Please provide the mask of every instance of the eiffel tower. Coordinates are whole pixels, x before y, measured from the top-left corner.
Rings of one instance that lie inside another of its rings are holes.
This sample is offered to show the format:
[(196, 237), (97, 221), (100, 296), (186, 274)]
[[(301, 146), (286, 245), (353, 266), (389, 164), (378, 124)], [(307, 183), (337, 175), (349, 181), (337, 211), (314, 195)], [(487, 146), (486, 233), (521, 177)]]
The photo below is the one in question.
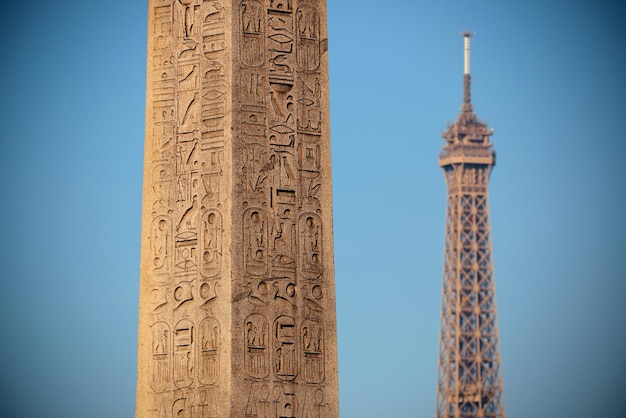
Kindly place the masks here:
[(474, 113), (471, 102), (470, 43), (471, 33), (464, 32), (464, 91), (461, 111), (455, 123), (449, 125), (442, 135), (446, 142), (440, 155), (439, 164), (444, 172), (448, 192), (445, 241), (441, 321), (436, 414), (436, 418), (504, 418), (505, 414), (498, 329), (488, 202), (488, 183), (492, 169), (495, 165), (495, 152), (489, 140), (494, 131), (483, 121), (479, 120)]

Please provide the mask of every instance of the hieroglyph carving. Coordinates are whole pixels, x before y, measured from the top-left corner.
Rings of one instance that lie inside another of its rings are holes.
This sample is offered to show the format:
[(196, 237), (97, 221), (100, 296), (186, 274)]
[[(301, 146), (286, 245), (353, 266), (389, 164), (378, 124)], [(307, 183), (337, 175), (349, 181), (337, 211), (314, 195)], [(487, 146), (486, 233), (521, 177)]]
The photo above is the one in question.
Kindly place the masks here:
[(276, 377), (282, 380), (290, 381), (295, 379), (298, 371), (297, 358), (297, 332), (294, 320), (286, 314), (276, 319), (273, 329), (274, 361), (274, 372)]
[(211, 59), (208, 63), (202, 78), (203, 93), (202, 122), (204, 132), (210, 133), (223, 131), (224, 127), (223, 123), (226, 109), (226, 85), (225, 74), (223, 66), (217, 59)]
[(149, 188), (151, 194), (149, 240), (150, 273), (147, 278), (151, 290), (147, 307), (151, 319), (150, 334), (149, 385), (155, 394), (154, 403), (145, 410), (156, 417), (217, 417), (217, 392), (220, 382), (221, 328), (213, 312), (219, 300), (219, 282), (223, 273), (224, 229), (223, 205), (224, 197), (225, 119), (229, 104), (226, 63), (230, 47), (226, 39), (229, 3), (223, 0), (150, 0), (152, 49), (149, 53), (150, 88), (149, 119), (147, 127), (146, 159), (151, 162)]
[(210, 278), (219, 274), (221, 266), (222, 252), (222, 215), (216, 210), (209, 210), (203, 215), (201, 223), (201, 266), (200, 270), (203, 277)]
[(269, 324), (266, 318), (260, 314), (252, 314), (245, 320), (245, 348), (246, 352), (245, 357), (246, 371), (249, 376), (255, 378), (262, 378), (267, 377), (269, 370), (269, 356), (270, 352), (269, 347), (269, 339), (270, 333)]
[(153, 262), (154, 276), (165, 279), (171, 273), (172, 253), (171, 255), (172, 239), (172, 227), (171, 220), (165, 216), (160, 216), (153, 220), (151, 231), (151, 254)]
[(263, 50), (264, 42), (264, 26), (262, 3), (257, 0), (245, 0), (240, 3), (241, 39), (241, 59), (244, 64), (250, 66), (259, 66), (263, 64), (264, 58)]
[(249, 387), (244, 417), (257, 418), (327, 418), (324, 414), (326, 403), (323, 389), (310, 386), (303, 386), (297, 389), (294, 384), (286, 383), (252, 383)]
[(245, 272), (250, 275), (255, 276), (261, 276), (267, 272), (268, 268), (268, 218), (263, 209), (259, 208), (248, 208), (244, 214), (244, 230)]
[(303, 371), (304, 379), (310, 383), (322, 383), (324, 374), (323, 335), (323, 328), (319, 321), (308, 319), (302, 322), (301, 330), (303, 361)]
[[(313, 135), (320, 135), (321, 121), (321, 85), (318, 77), (312, 80), (310, 76), (306, 77), (299, 77), (298, 82), (300, 94), (298, 101), (298, 117), (297, 124), (298, 132)], [(319, 138), (307, 138), (306, 136), (302, 139), (307, 139), (310, 141), (317, 141)]]
[(325, 398), (323, 389), (315, 387), (307, 387), (302, 405), (301, 415), (299, 415), (303, 418), (323, 418), (327, 415), (324, 414), (325, 408)]
[(331, 248), (330, 189), (327, 86), (327, 70), (323, 55), (327, 50), (324, 2), (317, 0), (150, 0), (150, 33), (145, 204), (147, 217), (143, 228), (142, 290), (150, 293), (143, 297), (140, 323), (149, 325), (148, 338), (140, 341), (141, 365), (151, 373), (138, 387), (150, 389), (138, 406), (138, 415), (162, 418), (215, 418), (230, 415), (260, 418), (290, 418), (336, 416), (336, 376), (331, 375), (335, 355), (334, 302)]
[[(174, 246), (167, 255), (173, 262), (178, 276), (188, 276), (197, 273), (200, 258), (200, 271), (204, 277), (212, 277), (219, 273), (221, 227), (213, 229), (206, 224), (213, 220), (221, 223), (221, 215), (216, 211), (208, 215), (203, 233), (215, 235), (210, 243), (206, 239), (200, 244), (213, 246), (198, 250), (198, 228), (200, 212), (219, 205), (220, 178), (223, 174), (223, 121), (226, 109), (226, 81), (222, 61), (225, 48), (225, 24), (224, 7), (220, 1), (180, 0), (172, 2), (157, 1), (154, 14), (154, 26), (155, 40), (153, 68), (153, 98), (154, 153), (160, 163), (157, 167), (153, 188), (157, 198), (153, 206), (155, 215), (174, 213)], [(164, 233), (155, 229), (155, 245)], [(155, 253), (155, 266), (166, 259)], [(161, 222), (157, 222), (162, 228), (168, 226)], [(168, 270), (165, 265), (161, 269)]]
[(243, 199), (243, 245), (242, 249), (245, 297), (252, 312), (243, 322), (246, 373), (249, 390), (245, 417), (323, 417), (325, 370), (325, 320), (322, 203), (323, 135), (323, 97), (321, 59), (326, 44), (322, 40), (321, 16), (314, 1), (245, 0), (240, 2), (239, 18), (241, 71), (238, 96), (241, 104), (238, 121), (241, 152), (239, 185)]
[(212, 318), (205, 318), (202, 322), (200, 327), (199, 368), (199, 380), (201, 384), (206, 385), (215, 384), (219, 377), (219, 357), (220, 335), (220, 326), (216, 319)]
[(152, 361), (150, 375), (150, 386), (157, 392), (165, 390), (169, 388), (171, 380), (171, 334), (169, 326), (165, 322), (160, 322), (152, 325), (152, 342), (151, 346), (152, 356)]
[[(294, 276), (296, 268), (296, 260), (297, 256), (296, 249), (296, 229), (295, 224), (289, 216), (292, 212), (288, 209), (281, 212), (282, 216), (280, 214), (277, 220), (275, 219), (271, 229), (271, 257), (272, 261), (271, 266), (274, 276), (279, 277), (290, 278)], [(285, 191), (277, 190), (277, 197), (281, 197), (281, 192), (286, 193)]]
[(172, 405), (172, 418), (218, 418), (217, 397), (216, 388), (206, 388), (197, 393), (193, 392), (184, 393), (182, 397), (177, 398)]
[(277, 417), (277, 410), (276, 401), (274, 397), (274, 390), (270, 391), (270, 384), (266, 384), (252, 383), (249, 388), (245, 410), (245, 417), (264, 418), (273, 418)]
[(300, 216), (298, 227), (298, 231), (300, 236), (301, 269), (301, 273), (304, 278), (315, 280), (321, 278), (323, 262), (322, 259), (322, 229), (321, 220), (318, 215), (311, 213), (305, 213)]
[(201, 193), (204, 195), (201, 201), (201, 209), (205, 210), (212, 207), (216, 207), (221, 201), (220, 197), (221, 183), (221, 179), (223, 175), (223, 171), (224, 151), (222, 146), (212, 146), (212, 144), (203, 144), (202, 150), (203, 154), (207, 156), (206, 160), (202, 162), (201, 169)]
[(297, 30), (297, 53), (299, 66), (302, 70), (311, 71), (318, 69), (320, 64), (320, 21), (319, 14), (315, 7), (308, 5), (304, 5), (299, 7), (296, 14)]
[(178, 388), (184, 388), (189, 386), (193, 383), (194, 377), (195, 365), (193, 349), (195, 342), (195, 330), (193, 324), (188, 320), (181, 320), (176, 326), (174, 333), (174, 382)]
[[(179, 388), (189, 387), (197, 377), (202, 385), (211, 385), (216, 383), (219, 377), (219, 352), (221, 331), (219, 323), (215, 318), (207, 317), (201, 322), (198, 333), (191, 320), (185, 319), (179, 322), (172, 333), (168, 324), (164, 322), (157, 322), (151, 328), (152, 337), (151, 342), (152, 361), (151, 365), (150, 386), (157, 392), (161, 392), (172, 388), (172, 382)], [(184, 290), (179, 286), (175, 292), (182, 292), (178, 295), (184, 295)], [(191, 296), (177, 296), (181, 299)], [(197, 358), (198, 368), (195, 364)]]

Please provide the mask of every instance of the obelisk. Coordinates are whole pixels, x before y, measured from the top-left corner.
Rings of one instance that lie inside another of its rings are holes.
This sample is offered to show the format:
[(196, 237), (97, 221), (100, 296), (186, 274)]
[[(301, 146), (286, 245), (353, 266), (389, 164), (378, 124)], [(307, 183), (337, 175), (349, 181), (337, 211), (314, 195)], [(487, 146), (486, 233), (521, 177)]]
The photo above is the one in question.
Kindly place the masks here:
[(149, 0), (146, 123), (142, 224), (138, 365), (136, 418), (220, 418), (224, 417), (289, 418), (338, 417), (338, 390), (332, 217), (326, 9), (325, 0)]

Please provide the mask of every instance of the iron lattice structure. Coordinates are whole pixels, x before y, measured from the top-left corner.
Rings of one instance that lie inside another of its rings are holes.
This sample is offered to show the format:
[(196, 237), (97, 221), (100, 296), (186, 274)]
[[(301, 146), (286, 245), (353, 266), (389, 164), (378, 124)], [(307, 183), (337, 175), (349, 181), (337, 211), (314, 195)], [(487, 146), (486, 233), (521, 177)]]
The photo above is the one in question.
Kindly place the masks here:
[(439, 358), (436, 418), (505, 418), (498, 330), (488, 202), (488, 184), (491, 172), (495, 164), (495, 153), (489, 139), (493, 132), (484, 121), (477, 120), (471, 102), (471, 76), (469, 72), (469, 33), (465, 33), (464, 102), (456, 122), (449, 125), (443, 136), (446, 142), (440, 155), (440, 165), (444, 172), (448, 192), (447, 207)]

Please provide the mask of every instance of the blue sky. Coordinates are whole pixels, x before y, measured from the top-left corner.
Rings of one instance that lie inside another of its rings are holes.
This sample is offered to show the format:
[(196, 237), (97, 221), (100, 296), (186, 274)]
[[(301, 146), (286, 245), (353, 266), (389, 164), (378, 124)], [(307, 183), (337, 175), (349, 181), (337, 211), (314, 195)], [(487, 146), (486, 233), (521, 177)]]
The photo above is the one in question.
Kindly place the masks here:
[[(472, 30), (473, 103), (477, 114), (493, 127), (497, 161), (489, 190), (506, 410), (509, 417), (580, 418), (619, 416), (626, 391), (626, 347), (625, 178), (623, 124), (626, 113), (626, 14), (619, 2), (535, 0), (512, 2), (446, 0), (437, 2), (414, 1), (328, 0), (335, 248), (341, 413), (342, 418), (434, 417), (446, 189), (438, 164), (442, 129), (458, 115), (462, 90), (462, 30)], [(133, 417), (134, 407), (145, 83), (147, 1), (8, 2), (0, 15), (0, 48), (2, 52), (0, 162), (0, 417)]]

